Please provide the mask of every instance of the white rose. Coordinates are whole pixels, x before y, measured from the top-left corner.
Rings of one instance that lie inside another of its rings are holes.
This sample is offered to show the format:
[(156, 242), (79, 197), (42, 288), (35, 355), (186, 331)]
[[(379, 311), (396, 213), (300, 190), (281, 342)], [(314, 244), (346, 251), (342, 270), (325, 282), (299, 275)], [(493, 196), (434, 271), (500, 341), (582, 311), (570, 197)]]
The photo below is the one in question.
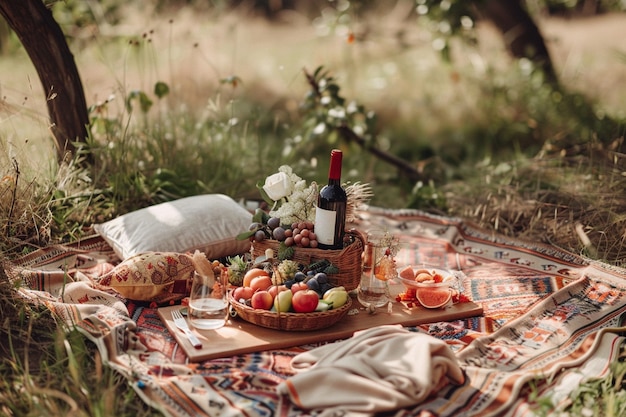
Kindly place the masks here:
[(283, 172), (279, 172), (266, 178), (263, 190), (267, 193), (268, 197), (274, 201), (278, 201), (278, 200), (291, 194), (292, 190), (292, 184), (287, 174)]

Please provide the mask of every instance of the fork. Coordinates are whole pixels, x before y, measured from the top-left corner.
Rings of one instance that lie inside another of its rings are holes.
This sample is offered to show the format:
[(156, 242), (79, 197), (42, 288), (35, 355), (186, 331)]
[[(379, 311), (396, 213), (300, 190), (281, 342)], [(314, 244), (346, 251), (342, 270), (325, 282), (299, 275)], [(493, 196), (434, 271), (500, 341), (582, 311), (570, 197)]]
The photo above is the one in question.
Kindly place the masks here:
[(194, 348), (199, 349), (202, 347), (202, 343), (200, 341), (196, 336), (190, 329), (185, 318), (182, 315), (179, 310), (172, 310), (171, 314), (175, 324), (179, 329), (183, 331), (188, 338)]

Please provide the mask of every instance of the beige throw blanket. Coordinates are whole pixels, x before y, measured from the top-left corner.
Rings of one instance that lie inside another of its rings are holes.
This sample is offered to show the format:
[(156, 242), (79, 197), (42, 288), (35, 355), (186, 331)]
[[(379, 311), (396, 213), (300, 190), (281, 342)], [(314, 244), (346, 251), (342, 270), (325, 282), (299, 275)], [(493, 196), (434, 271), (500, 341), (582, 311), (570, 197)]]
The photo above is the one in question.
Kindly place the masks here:
[(298, 373), (280, 384), (277, 388), (279, 394), (288, 396), (295, 405), (306, 410), (323, 410), (322, 415), (330, 415), (336, 412), (366, 415), (413, 406), (422, 402), (450, 382), (460, 384), (464, 382), (464, 376), (451, 349), (442, 341), (426, 334), (411, 331), (398, 325), (385, 325), (357, 332), (350, 339), (328, 344), (300, 354), (293, 358), (291, 365)]

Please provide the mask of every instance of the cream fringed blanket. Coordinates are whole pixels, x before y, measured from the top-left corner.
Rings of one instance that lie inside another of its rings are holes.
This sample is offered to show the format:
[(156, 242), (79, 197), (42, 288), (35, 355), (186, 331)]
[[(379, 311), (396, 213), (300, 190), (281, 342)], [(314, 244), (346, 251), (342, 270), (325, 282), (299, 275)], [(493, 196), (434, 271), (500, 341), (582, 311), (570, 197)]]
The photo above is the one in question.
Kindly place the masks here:
[(460, 384), (464, 382), (464, 376), (451, 349), (442, 341), (426, 334), (409, 330), (400, 326), (387, 325), (356, 332), (352, 338), (339, 342), (325, 345), (300, 354), (293, 359), (292, 367), (300, 372), (279, 385), (277, 389), (280, 394), (288, 395), (293, 403), (304, 409), (324, 409), (322, 415), (333, 415), (338, 412), (364, 413), (368, 415), (417, 405), (450, 382)]

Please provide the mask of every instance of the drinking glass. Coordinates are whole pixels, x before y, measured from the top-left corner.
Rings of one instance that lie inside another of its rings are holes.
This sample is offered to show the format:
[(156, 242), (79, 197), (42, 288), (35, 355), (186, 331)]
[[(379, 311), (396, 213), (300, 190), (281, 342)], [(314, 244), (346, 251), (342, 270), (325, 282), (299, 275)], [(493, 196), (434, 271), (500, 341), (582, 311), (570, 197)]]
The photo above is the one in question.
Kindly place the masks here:
[(217, 329), (224, 326), (228, 316), (227, 281), (227, 274), (223, 273), (212, 276), (207, 276), (194, 272), (189, 301), (189, 312), (188, 317), (191, 325), (197, 329), (203, 330), (210, 329)]
[(359, 286), (357, 290), (357, 298), (362, 305), (366, 306), (381, 307), (387, 304), (391, 299), (389, 292), (388, 280), (397, 274), (394, 265), (393, 256), (398, 243), (397, 239), (387, 232), (383, 231), (370, 231), (367, 236), (364, 252), (362, 274)]

